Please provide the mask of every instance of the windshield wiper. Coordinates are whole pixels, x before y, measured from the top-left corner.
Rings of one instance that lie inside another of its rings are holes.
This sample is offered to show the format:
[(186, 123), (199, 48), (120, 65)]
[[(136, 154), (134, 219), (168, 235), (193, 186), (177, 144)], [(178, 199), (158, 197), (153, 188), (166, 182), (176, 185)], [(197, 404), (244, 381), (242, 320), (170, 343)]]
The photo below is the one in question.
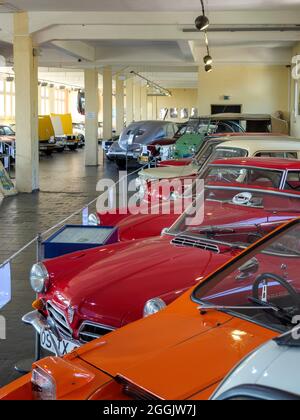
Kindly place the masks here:
[(283, 321), (287, 322), (289, 324), (293, 324), (293, 320), (294, 316), (289, 313), (288, 311), (281, 307), (274, 304), (272, 304), (268, 302), (264, 302), (260, 300), (253, 297), (248, 297), (249, 301), (256, 304), (260, 306), (261, 309), (272, 309), (274, 315)]
[(208, 226), (210, 227), (202, 228), (200, 227), (191, 229), (192, 232), (197, 232), (201, 234), (203, 233), (204, 234), (214, 235), (219, 233), (222, 234), (233, 233), (237, 232), (232, 228), (222, 227)]
[(227, 306), (208, 304), (203, 304), (197, 308), (203, 316), (209, 310), (223, 311), (248, 310), (262, 310), (262, 309), (271, 311), (270, 313), (274, 314), (278, 320), (282, 321), (285, 325), (288, 324), (288, 325), (293, 324), (293, 316), (288, 312), (282, 308), (272, 304), (263, 302), (254, 298), (250, 297), (247, 299), (253, 303), (257, 304), (257, 306)]

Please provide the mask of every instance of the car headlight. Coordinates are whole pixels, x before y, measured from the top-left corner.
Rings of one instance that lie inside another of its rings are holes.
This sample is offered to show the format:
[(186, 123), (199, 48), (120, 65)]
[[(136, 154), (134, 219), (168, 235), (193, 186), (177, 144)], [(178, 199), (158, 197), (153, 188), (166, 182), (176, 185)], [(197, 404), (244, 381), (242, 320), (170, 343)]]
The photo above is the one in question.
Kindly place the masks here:
[(56, 385), (52, 378), (45, 372), (41, 368), (36, 367), (32, 372), (31, 385), (32, 383), (32, 393), (35, 400), (56, 400)]
[(90, 214), (88, 218), (88, 225), (91, 226), (96, 226), (101, 225), (101, 221), (99, 216), (95, 214)]
[(150, 300), (145, 304), (144, 309), (144, 317), (147, 317), (153, 315), (158, 312), (162, 310), (167, 306), (165, 302), (160, 298), (155, 298)]
[(30, 281), (32, 289), (37, 293), (42, 293), (42, 292), (46, 291), (48, 280), (49, 282), (49, 274), (44, 264), (42, 263), (36, 263), (38, 264), (34, 264), (31, 270), (30, 275)]

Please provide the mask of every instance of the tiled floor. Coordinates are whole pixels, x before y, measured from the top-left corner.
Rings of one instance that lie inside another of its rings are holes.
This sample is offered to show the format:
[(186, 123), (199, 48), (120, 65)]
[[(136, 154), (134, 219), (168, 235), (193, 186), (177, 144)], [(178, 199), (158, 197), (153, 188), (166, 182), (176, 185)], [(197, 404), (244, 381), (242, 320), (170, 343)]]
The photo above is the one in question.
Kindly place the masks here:
[[(32, 195), (22, 194), (4, 200), (0, 206), (0, 261), (2, 262), (34, 237), (39, 232), (44, 231), (69, 215), (97, 196), (96, 189), (97, 181), (102, 177), (117, 179), (118, 171), (113, 163), (106, 162), (98, 167), (85, 168), (83, 163), (84, 151), (74, 153), (69, 152), (59, 155), (55, 155), (51, 158), (42, 157), (40, 164), (40, 192)], [(16, 362), (21, 359), (32, 357), (33, 353), (33, 333), (30, 327), (24, 326), (21, 321), (21, 316), (30, 310), (34, 295), (29, 285), (28, 274), (31, 266), (35, 261), (35, 250), (33, 246), (16, 259), (12, 265), (13, 279), (13, 292), (12, 302), (1, 311), (1, 315), (5, 316), (7, 324), (7, 340), (0, 340), (0, 387), (18, 376), (13, 369)], [(80, 222), (79, 216), (71, 222)], [(101, 163), (103, 155), (99, 151)]]

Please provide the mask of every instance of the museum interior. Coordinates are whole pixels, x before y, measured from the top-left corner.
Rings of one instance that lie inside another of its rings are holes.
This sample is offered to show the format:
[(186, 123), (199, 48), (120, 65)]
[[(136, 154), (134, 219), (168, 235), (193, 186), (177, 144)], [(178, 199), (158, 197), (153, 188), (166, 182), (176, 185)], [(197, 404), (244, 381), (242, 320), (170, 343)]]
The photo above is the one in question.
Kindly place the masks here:
[(152, 400), (153, 415), (175, 415), (178, 401), (189, 401), (179, 414), (196, 415), (201, 400), (300, 400), (300, 157), (300, 0), (23, 0), (0, 1), (0, 400), (75, 400), (122, 401), (123, 413), (116, 405), (109, 414), (137, 415), (143, 406), (135, 404)]

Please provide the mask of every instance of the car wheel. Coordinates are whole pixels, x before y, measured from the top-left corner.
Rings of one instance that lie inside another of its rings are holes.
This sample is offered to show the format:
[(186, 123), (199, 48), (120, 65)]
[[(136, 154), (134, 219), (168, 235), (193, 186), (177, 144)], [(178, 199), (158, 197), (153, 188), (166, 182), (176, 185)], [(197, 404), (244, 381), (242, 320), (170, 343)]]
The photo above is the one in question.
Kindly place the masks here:
[(53, 150), (46, 150), (45, 153), (46, 156), (52, 156)]
[(57, 153), (61, 153), (64, 152), (64, 148), (60, 148), (56, 149)]

